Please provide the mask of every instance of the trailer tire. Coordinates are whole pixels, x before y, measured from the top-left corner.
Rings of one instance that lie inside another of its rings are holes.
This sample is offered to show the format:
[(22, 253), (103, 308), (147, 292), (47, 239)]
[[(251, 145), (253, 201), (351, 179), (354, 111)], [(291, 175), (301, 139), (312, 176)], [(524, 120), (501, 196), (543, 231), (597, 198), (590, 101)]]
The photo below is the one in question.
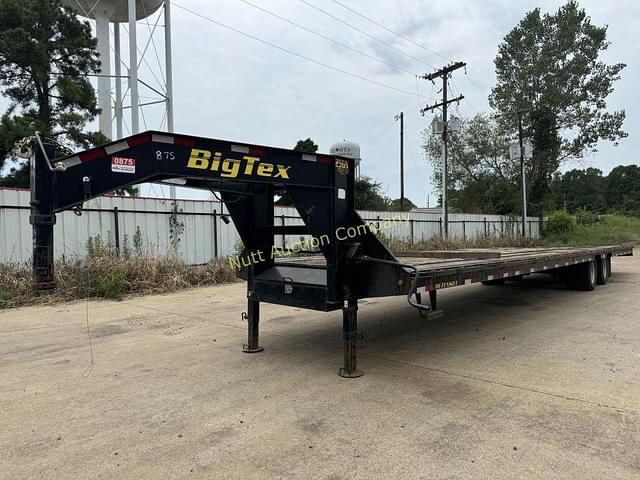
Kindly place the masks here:
[(605, 285), (608, 281), (609, 275), (610, 277), (609, 270), (609, 265), (610, 263), (607, 256), (601, 256), (597, 262), (597, 285)]
[(586, 262), (579, 265), (577, 271), (577, 275), (578, 285), (581, 290), (586, 291), (593, 291), (597, 283), (597, 266), (595, 260), (590, 261)]
[(607, 270), (608, 278), (610, 278), (612, 274), (612, 257), (611, 255), (607, 255)]

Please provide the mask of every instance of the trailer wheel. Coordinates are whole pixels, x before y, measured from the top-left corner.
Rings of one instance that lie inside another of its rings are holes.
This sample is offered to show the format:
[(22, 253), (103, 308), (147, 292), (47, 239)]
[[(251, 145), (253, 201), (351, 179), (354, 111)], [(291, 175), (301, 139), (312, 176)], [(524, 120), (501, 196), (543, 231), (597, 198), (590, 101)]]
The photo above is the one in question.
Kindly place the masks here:
[(609, 275), (609, 260), (607, 256), (602, 256), (598, 259), (597, 266), (597, 285), (604, 285), (607, 283)]
[(597, 283), (597, 266), (595, 261), (591, 259), (591, 261), (580, 264), (577, 273), (578, 285), (581, 290), (586, 291), (593, 291)]
[(607, 271), (608, 277), (611, 277), (612, 273), (612, 257), (613, 256), (609, 255), (607, 257)]

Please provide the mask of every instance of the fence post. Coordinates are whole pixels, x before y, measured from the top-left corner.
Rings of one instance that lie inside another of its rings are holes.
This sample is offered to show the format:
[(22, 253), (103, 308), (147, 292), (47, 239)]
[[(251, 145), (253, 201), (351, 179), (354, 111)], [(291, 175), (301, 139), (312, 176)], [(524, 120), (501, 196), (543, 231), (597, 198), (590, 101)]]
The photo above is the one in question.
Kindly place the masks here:
[(504, 219), (502, 218), (500, 219), (501, 231), (501, 236), (504, 237)]
[(466, 240), (466, 221), (464, 220), (462, 220), (463, 234), (463, 240)]
[[(283, 251), (286, 247), (286, 238), (284, 232), (281, 236), (282, 246)], [(285, 214), (281, 215), (281, 226), (285, 226)]]
[(529, 238), (533, 238), (532, 235), (532, 229), (531, 222), (527, 220), (528, 227), (529, 231)]
[(442, 237), (443, 230), (442, 223), (442, 218), (440, 217), (438, 221), (439, 225), (439, 236)]
[(414, 219), (410, 219), (410, 242), (412, 246), (414, 243)]
[(486, 238), (488, 235), (488, 229), (487, 220), (485, 216), (484, 219), (484, 234)]
[(216, 208), (213, 211), (213, 235), (214, 258), (215, 260), (218, 256), (218, 228), (217, 217), (218, 217)]
[(116, 251), (119, 255), (120, 251), (120, 243), (119, 222), (118, 207), (114, 207), (113, 209), (114, 221), (114, 227), (115, 245)]

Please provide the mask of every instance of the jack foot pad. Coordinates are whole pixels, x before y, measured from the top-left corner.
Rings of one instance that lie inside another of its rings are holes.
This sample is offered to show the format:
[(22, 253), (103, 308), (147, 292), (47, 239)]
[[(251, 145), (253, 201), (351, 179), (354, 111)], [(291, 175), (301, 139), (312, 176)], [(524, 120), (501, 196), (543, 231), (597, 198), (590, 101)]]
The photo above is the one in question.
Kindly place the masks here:
[(444, 316), (444, 311), (442, 310), (431, 310), (425, 314), (426, 319), (429, 320), (433, 320), (437, 319), (445, 317)]
[(243, 346), (243, 350), (241, 350), (245, 353), (256, 353), (261, 352), (265, 349), (262, 347), (250, 347), (249, 345), (245, 344)]
[(344, 368), (340, 368), (338, 374), (340, 376), (344, 378), (356, 378), (361, 376), (364, 375), (364, 372), (356, 369), (351, 371), (348, 370)]

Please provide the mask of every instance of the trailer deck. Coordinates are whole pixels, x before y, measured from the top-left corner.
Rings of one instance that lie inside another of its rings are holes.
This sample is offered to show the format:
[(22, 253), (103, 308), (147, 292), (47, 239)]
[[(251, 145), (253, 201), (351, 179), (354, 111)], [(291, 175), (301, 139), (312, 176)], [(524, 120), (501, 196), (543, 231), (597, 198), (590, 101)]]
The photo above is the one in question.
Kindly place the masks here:
[[(125, 186), (148, 182), (173, 183), (220, 193), (245, 247), (237, 262), (243, 266), (241, 276), (247, 280), (247, 312), (242, 315), (248, 326), (246, 354), (263, 351), (259, 341), (260, 302), (265, 302), (324, 311), (343, 309), (344, 365), (338, 373), (344, 377), (357, 377), (363, 373), (357, 369), (357, 319), (358, 299), (406, 294), (409, 303), (428, 318), (437, 315), (436, 290), (479, 282), (497, 284), (537, 272), (548, 272), (572, 286), (588, 291), (606, 282), (611, 272), (611, 256), (633, 254), (631, 245), (577, 248), (525, 249), (474, 249), (455, 251), (391, 253), (377, 236), (382, 227), (380, 223), (363, 221), (354, 208), (354, 160), (334, 155), (310, 155), (285, 149), (169, 133), (150, 131), (71, 155), (54, 142), (37, 136), (22, 144), (22, 155), (31, 157), (31, 222), (33, 226), (33, 272), (36, 289), (54, 288), (53, 231), (57, 213), (70, 208), (81, 214), (83, 203), (92, 198)], [(312, 237), (308, 244), (316, 255), (280, 256), (274, 238), (281, 235), (303, 235)], [(287, 192), (304, 224), (293, 226), (274, 225), (274, 198)], [(422, 292), (429, 292), (429, 306), (422, 303)]]

